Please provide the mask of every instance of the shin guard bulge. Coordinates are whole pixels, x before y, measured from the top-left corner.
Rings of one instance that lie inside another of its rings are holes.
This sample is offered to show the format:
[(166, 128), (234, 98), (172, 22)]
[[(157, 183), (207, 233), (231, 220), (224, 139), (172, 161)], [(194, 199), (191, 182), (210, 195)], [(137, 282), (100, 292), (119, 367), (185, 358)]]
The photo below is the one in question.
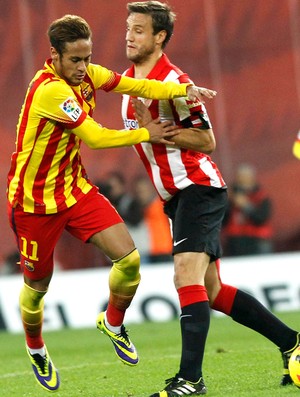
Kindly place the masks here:
[(128, 308), (134, 296), (138, 286), (140, 282), (140, 275), (139, 271), (140, 267), (140, 256), (138, 251), (139, 250), (135, 249), (127, 255), (117, 260), (113, 261), (113, 266), (110, 272), (109, 279), (110, 294), (109, 303), (119, 310), (124, 311)]
[(41, 336), (43, 319), (44, 300), (43, 298), (47, 291), (38, 291), (32, 288), (24, 283), (23, 288), (21, 289), (19, 301), (22, 320), (26, 338), (26, 342), (29, 348), (41, 348), (43, 345), (43, 341)]

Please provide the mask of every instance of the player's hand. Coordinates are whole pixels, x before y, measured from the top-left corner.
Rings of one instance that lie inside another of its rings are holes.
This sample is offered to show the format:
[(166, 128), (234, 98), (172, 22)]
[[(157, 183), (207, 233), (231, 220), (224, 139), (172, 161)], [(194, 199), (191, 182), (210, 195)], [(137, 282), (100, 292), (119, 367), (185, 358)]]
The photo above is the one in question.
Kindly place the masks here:
[(135, 117), (139, 123), (139, 127), (143, 127), (147, 128), (150, 134), (150, 138), (149, 142), (154, 143), (161, 143), (170, 145), (174, 145), (174, 142), (167, 140), (178, 134), (178, 127), (173, 125), (170, 121), (161, 122), (159, 118), (153, 120), (151, 113), (144, 103), (136, 98), (132, 98), (132, 104), (134, 108), (135, 112)]
[(198, 87), (194, 85), (187, 87), (187, 95), (189, 99), (190, 100), (194, 102), (199, 101), (203, 103), (205, 103), (204, 99), (205, 97), (210, 99), (214, 98), (217, 94), (217, 92), (213, 90), (202, 87)]
[(179, 133), (178, 128), (178, 127), (173, 125), (170, 121), (167, 121), (161, 122), (159, 117), (158, 119), (152, 120), (145, 125), (143, 126), (149, 131), (150, 137), (149, 142), (154, 143), (173, 145), (176, 143), (169, 141), (169, 139), (175, 136)]
[(132, 98), (132, 104), (135, 111), (134, 115), (138, 122), (139, 126), (139, 127), (143, 127), (147, 124), (153, 120), (151, 113), (149, 110), (142, 101), (136, 98)]

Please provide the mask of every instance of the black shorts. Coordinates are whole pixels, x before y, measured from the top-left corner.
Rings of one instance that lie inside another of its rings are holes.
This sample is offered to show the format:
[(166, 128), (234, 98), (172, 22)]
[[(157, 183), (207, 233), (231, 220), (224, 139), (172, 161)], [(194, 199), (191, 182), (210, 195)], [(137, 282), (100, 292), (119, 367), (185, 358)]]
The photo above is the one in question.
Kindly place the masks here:
[(220, 238), (220, 232), (227, 202), (227, 189), (215, 188), (210, 186), (198, 185), (193, 184), (181, 191), (168, 202), (164, 205), (164, 210), (172, 222), (173, 242), (173, 255), (178, 253), (187, 252), (206, 252), (211, 258), (211, 262), (221, 257), (222, 253)]

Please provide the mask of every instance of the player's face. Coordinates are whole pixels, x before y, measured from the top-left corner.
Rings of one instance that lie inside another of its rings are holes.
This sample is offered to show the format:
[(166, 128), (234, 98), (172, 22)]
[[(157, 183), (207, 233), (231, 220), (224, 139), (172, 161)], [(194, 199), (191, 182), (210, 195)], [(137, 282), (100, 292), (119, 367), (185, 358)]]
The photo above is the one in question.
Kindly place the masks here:
[(137, 13), (131, 13), (127, 19), (126, 46), (126, 54), (128, 59), (136, 64), (145, 62), (156, 50), (160, 50), (160, 46), (158, 38), (159, 34), (153, 35), (152, 19), (150, 15), (148, 15)]
[(56, 71), (60, 77), (67, 81), (71, 85), (77, 86), (81, 84), (86, 74), (86, 69), (89, 64), (91, 59), (92, 49), (92, 40), (80, 39), (78, 41), (66, 43), (65, 50), (61, 56), (60, 56), (52, 46), (51, 52), (53, 63), (55, 67)]

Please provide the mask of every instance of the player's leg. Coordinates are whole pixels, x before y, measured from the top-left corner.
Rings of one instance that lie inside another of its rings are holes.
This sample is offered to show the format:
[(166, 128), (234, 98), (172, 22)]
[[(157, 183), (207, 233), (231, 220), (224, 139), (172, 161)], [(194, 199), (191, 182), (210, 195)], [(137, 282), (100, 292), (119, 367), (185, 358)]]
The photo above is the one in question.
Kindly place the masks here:
[(204, 285), (204, 275), (209, 264), (210, 258), (206, 253), (189, 252), (176, 254), (174, 258), (175, 271), (174, 282), (179, 298), (181, 310), (180, 322), (181, 328), (182, 346), (180, 366), (178, 377), (194, 383), (199, 381), (202, 376), (202, 363), (204, 354), (205, 344), (210, 322), (210, 311), (206, 289)]
[(210, 309), (204, 279), (211, 257), (220, 256), (220, 247), (219, 234), (226, 201), (226, 192), (213, 188), (193, 185), (176, 195), (165, 207), (165, 211), (172, 221), (173, 233), (173, 249), (175, 270), (174, 283), (178, 293), (181, 310), (180, 323), (181, 327), (182, 349), (179, 371), (169, 382), (162, 392), (154, 393), (151, 397), (172, 396), (184, 390), (185, 394), (198, 395), (206, 393), (206, 389), (202, 376), (202, 367), (206, 338), (208, 333), (210, 321)]
[(112, 260), (113, 264), (109, 276), (109, 286), (110, 292), (107, 310), (99, 314), (97, 320), (97, 327), (103, 332), (109, 336), (114, 344), (115, 352), (124, 364), (131, 365), (136, 365), (138, 362), (138, 356), (134, 346), (128, 337), (126, 330), (123, 324), (126, 311), (130, 304), (137, 290), (140, 280), (140, 257), (138, 251), (135, 247), (124, 223), (120, 223), (96, 234), (90, 240), (105, 252)]
[(210, 264), (205, 281), (212, 308), (230, 316), (235, 321), (261, 334), (275, 344), (280, 350), (284, 365), (283, 376), (280, 384), (284, 386), (293, 382), (289, 376), (288, 361), (290, 356), (294, 349), (298, 346), (300, 342), (299, 338), (300, 334), (296, 331), (290, 328), (279, 319), (255, 298), (247, 293), (227, 284), (222, 283), (219, 274), (219, 262)]
[(116, 313), (111, 313), (110, 319), (115, 322), (116, 321), (121, 324), (123, 320), (125, 311), (129, 306), (134, 296), (140, 280), (140, 275), (139, 271), (140, 267), (140, 257), (137, 249), (135, 248), (134, 243), (124, 223), (118, 223), (92, 236), (90, 241), (101, 249), (107, 256), (111, 258), (113, 265), (109, 277), (110, 294), (109, 303), (116, 309)]
[(54, 366), (47, 351), (42, 335), (44, 300), (52, 275), (53, 269), (53, 252), (56, 241), (63, 228), (55, 221), (56, 217), (51, 215), (47, 217), (31, 214), (24, 214), (21, 208), (17, 207), (16, 209), (10, 209), (9, 213), (9, 217), (11, 225), (15, 234), (20, 253), (20, 265), (24, 274), (24, 283), (20, 293), (19, 303), (26, 341), (26, 349), (31, 362), (36, 379), (41, 387), (49, 391), (53, 391), (58, 389), (60, 382), (58, 372)]
[(135, 365), (139, 362), (136, 350), (127, 335), (123, 322), (126, 310), (129, 306), (134, 296), (140, 281), (140, 256), (128, 231), (122, 219), (115, 209), (105, 197), (93, 189), (88, 195), (77, 204), (77, 207), (66, 228), (72, 234), (84, 241), (92, 243), (100, 249), (112, 260), (113, 264), (112, 268), (110, 272), (109, 281), (110, 292), (108, 306), (106, 312), (100, 313), (97, 319), (97, 327), (103, 332), (109, 336), (113, 343), (117, 355), (123, 362), (129, 365)]
[(206, 340), (209, 328), (210, 320), (210, 311), (207, 293), (204, 284), (204, 278), (206, 270), (209, 264), (210, 258), (206, 253), (188, 252), (174, 254), (174, 262), (175, 268), (174, 283), (178, 294), (181, 311), (180, 317), (181, 335), (181, 358), (178, 372), (173, 378), (166, 380), (166, 387), (161, 391), (152, 395), (152, 397), (183, 395), (201, 395), (206, 394), (206, 389), (202, 375), (202, 365)]

